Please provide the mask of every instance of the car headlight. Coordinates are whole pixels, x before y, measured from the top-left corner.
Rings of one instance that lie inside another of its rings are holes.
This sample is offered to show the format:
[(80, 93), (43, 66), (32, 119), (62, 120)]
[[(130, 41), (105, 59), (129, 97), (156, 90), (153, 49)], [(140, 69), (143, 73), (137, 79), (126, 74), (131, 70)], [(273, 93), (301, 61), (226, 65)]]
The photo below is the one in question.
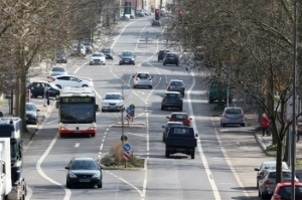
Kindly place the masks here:
[(77, 177), (74, 173), (70, 171), (68, 174), (69, 177), (72, 178), (76, 178)]
[(100, 178), (101, 174), (102, 173), (98, 172), (96, 173), (91, 177), (94, 178)]

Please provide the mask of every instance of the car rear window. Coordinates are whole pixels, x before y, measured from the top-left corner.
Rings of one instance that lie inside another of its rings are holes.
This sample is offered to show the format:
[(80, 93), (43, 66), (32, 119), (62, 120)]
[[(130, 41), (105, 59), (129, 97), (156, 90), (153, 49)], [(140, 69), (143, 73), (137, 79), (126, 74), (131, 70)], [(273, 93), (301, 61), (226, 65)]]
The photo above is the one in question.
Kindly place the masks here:
[(172, 119), (177, 119), (182, 120), (187, 119), (187, 116), (183, 114), (173, 114), (172, 117)]
[(169, 84), (172, 86), (183, 86), (183, 83), (180, 81), (174, 81)]
[(64, 72), (66, 70), (63, 68), (59, 67), (56, 67), (52, 68), (52, 71), (55, 72)]
[(148, 79), (149, 78), (149, 74), (145, 74), (141, 73), (137, 75), (138, 78), (143, 79)]
[(228, 114), (241, 114), (242, 112), (242, 110), (240, 109), (227, 109), (225, 112)]
[[(282, 176), (283, 180), (285, 177), (286, 179), (291, 178), (291, 173), (289, 172), (282, 172)], [(276, 172), (271, 172), (270, 174), (269, 172), (268, 178), (272, 179), (276, 179)]]
[(180, 95), (178, 94), (166, 94), (166, 98), (169, 99), (180, 99)]
[[(281, 187), (279, 191), (279, 195), (280, 195), (282, 199), (291, 199), (291, 186), (285, 186)], [(297, 198), (301, 199), (302, 197), (302, 187), (300, 186), (295, 186), (295, 196), (297, 200)]]
[(182, 137), (192, 137), (194, 135), (193, 130), (192, 128), (175, 127), (174, 127), (172, 128), (170, 128), (169, 134), (174, 136), (177, 137), (177, 136)]

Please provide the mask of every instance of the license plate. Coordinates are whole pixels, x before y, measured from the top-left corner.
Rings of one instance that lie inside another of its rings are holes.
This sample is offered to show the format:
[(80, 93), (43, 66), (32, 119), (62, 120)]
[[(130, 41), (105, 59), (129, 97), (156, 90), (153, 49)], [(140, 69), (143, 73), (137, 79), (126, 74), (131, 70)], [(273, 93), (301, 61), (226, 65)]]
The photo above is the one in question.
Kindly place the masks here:
[(90, 182), (90, 179), (80, 179), (79, 182)]
[(80, 131), (75, 131), (76, 134), (80, 134), (82, 132)]

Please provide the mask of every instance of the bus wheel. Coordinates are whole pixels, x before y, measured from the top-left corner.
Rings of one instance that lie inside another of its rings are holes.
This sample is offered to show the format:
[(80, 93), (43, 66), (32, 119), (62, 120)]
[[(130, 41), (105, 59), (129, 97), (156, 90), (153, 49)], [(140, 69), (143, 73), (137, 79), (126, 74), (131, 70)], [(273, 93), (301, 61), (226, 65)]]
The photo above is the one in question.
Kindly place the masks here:
[(95, 133), (90, 135), (92, 136), (90, 137), (95, 137)]

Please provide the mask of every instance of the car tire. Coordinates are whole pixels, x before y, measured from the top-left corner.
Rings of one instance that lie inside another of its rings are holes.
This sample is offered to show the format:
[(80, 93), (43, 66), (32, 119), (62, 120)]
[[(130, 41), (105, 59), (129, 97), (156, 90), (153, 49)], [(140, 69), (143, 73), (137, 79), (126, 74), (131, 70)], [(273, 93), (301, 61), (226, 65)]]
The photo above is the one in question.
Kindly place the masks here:
[(92, 63), (89, 63), (89, 65), (92, 65)]
[(68, 188), (72, 188), (72, 186), (67, 180), (66, 182), (66, 187)]
[(245, 123), (244, 123), (240, 125), (243, 127), (245, 127)]
[(105, 112), (105, 110), (103, 109), (100, 110), (103, 112)]
[(83, 87), (87, 87), (89, 86), (85, 84), (83, 85), (81, 86)]
[(164, 110), (164, 106), (161, 106), (161, 110)]
[(102, 182), (101, 182), (97, 185), (99, 187), (97, 188), (102, 188)]
[(209, 103), (211, 104), (215, 101), (213, 99), (209, 98)]
[(122, 65), (122, 63), (119, 63), (119, 65)]
[(154, 87), (151, 85), (148, 87), (151, 89)]
[(195, 152), (194, 152), (192, 153), (191, 154), (191, 159), (195, 159)]
[(135, 62), (133, 62), (133, 65), (135, 65)]
[(165, 157), (168, 158), (169, 158), (169, 152), (166, 148), (165, 153)]

